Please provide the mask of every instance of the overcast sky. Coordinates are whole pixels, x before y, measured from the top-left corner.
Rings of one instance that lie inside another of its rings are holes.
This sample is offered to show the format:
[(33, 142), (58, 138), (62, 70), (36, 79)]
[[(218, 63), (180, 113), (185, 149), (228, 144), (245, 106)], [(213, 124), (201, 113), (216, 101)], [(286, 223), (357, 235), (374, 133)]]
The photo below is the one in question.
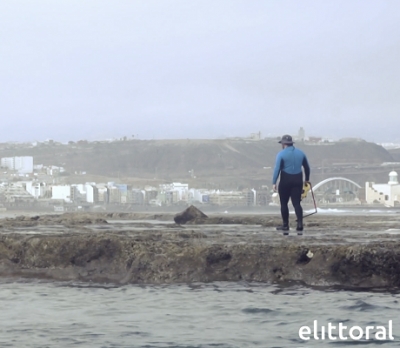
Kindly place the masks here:
[(23, 1), (0, 1), (0, 101), (1, 123), (0, 142), (8, 141), (101, 139), (133, 135), (141, 139), (164, 138), (218, 138), (228, 136), (244, 136), (261, 130), (263, 136), (297, 132), (302, 125), (307, 134), (338, 138), (350, 136), (375, 141), (400, 141), (400, 1), (304, 0), (175, 0), (109, 1), (93, 0)]

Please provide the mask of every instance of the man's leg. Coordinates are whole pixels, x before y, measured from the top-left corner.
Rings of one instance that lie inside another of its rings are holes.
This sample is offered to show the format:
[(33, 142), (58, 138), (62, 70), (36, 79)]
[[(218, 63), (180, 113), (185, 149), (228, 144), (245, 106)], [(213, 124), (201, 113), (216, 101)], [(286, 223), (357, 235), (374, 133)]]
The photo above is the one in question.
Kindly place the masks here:
[(291, 193), (290, 186), (289, 187), (283, 183), (281, 181), (278, 188), (278, 192), (280, 197), (281, 213), (283, 223), (282, 228), (278, 227), (278, 229), (283, 230), (289, 230), (289, 211), (288, 204)]
[(291, 190), (291, 199), (295, 212), (297, 219), (297, 231), (302, 231), (303, 229), (303, 210), (301, 204), (301, 197), (303, 184), (301, 182), (301, 185), (299, 184), (294, 185)]

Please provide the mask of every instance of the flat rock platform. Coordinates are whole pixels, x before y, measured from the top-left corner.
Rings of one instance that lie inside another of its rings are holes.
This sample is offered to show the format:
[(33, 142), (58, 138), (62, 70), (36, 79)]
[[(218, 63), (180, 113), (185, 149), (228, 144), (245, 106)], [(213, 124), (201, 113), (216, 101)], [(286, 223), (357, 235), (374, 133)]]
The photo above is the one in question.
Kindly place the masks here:
[(0, 277), (10, 277), (125, 284), (160, 284), (227, 281), (266, 282), (283, 284), (298, 282), (312, 286), (333, 286), (358, 289), (400, 289), (400, 214), (333, 214), (327, 215), (317, 214), (304, 219), (305, 230), (303, 236), (297, 236), (294, 220), (289, 236), (284, 236), (274, 228), (281, 222), (278, 215), (264, 214), (231, 214), (211, 215), (207, 218), (183, 225), (174, 224), (173, 214), (122, 213), (68, 213), (60, 215), (26, 215), (0, 219)]

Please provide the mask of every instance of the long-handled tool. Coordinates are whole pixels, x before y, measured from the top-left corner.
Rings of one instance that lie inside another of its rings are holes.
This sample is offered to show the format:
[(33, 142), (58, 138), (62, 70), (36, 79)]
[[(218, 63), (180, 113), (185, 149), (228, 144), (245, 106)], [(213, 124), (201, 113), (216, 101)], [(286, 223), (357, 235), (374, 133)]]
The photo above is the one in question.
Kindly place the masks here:
[(314, 194), (311, 183), (310, 182), (306, 182), (303, 187), (302, 198), (303, 200), (307, 195), (308, 191), (311, 191), (313, 201), (314, 205), (315, 211), (306, 215), (303, 215), (303, 218), (310, 216), (317, 213), (318, 212), (316, 203)]

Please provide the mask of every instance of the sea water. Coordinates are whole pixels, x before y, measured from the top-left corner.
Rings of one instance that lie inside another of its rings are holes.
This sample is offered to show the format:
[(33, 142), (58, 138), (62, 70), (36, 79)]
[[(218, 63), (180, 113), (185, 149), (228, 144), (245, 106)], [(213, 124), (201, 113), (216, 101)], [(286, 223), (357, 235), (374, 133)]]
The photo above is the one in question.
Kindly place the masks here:
[[(0, 281), (0, 347), (62, 347), (168, 347), (191, 348), (274, 347), (342, 347), (365, 345), (369, 347), (400, 347), (400, 311), (399, 298), (397, 292), (379, 291), (353, 291), (328, 288), (318, 289), (292, 284), (284, 286), (239, 282), (226, 282), (152, 286), (129, 285), (121, 286), (81, 283), (11, 280)], [(337, 340), (322, 339), (321, 331), (308, 336), (308, 340), (300, 339), (299, 330), (306, 325), (312, 329), (315, 321), (321, 326), (344, 324), (348, 327), (386, 326), (392, 321), (392, 340), (388, 337), (384, 339)]]

